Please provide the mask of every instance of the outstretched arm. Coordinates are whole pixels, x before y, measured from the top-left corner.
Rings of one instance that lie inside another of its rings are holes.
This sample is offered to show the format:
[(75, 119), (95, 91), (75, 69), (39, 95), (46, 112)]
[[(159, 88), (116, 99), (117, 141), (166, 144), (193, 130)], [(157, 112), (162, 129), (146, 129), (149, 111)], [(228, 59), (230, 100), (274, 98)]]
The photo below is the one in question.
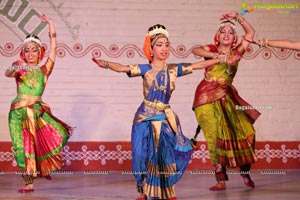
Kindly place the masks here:
[(19, 68), (24, 65), (24, 61), (22, 60), (18, 60), (13, 63), (12, 64), (11, 69), (7, 69), (5, 72), (5, 76), (8, 77), (15, 77), (16, 73), (16, 70)]
[(220, 63), (221, 60), (218, 58), (214, 59), (206, 60), (195, 63), (192, 64), (193, 71), (194, 70), (201, 69), (206, 67), (212, 65), (219, 63)]
[(192, 48), (192, 53), (197, 56), (199, 56), (207, 58), (217, 58), (218, 55), (216, 53), (210, 52), (210, 50), (208, 46), (201, 46), (197, 47), (193, 49)]
[(99, 67), (103, 68), (110, 69), (116, 72), (120, 72), (129, 73), (130, 71), (130, 70), (129, 66), (120, 64), (118, 63), (108, 61), (100, 59), (98, 61), (94, 56), (92, 59), (98, 66)]
[(15, 75), (15, 70), (13, 70), (7, 69), (5, 72), (5, 76), (8, 77), (14, 77)]
[(253, 40), (254, 34), (255, 36), (255, 31), (254, 29), (246, 19), (236, 12), (225, 13), (221, 18), (221, 20), (227, 19), (230, 20), (234, 19), (235, 20), (241, 25), (245, 33), (241, 42), (239, 46), (238, 47), (237, 51), (242, 55), (246, 52), (245, 51), (248, 47), (250, 43), (249, 41)]
[(218, 63), (232, 65), (239, 61), (242, 57), (241, 55), (237, 55), (229, 56), (222, 55), (217, 58), (206, 60), (195, 63), (192, 64), (193, 71), (194, 70), (201, 69), (207, 67), (211, 65), (218, 64)]
[(47, 17), (43, 14), (44, 15), (39, 15), (39, 19), (40, 18), (42, 22), (48, 23), (49, 27), (49, 33), (50, 43), (50, 47), (49, 58), (54, 62), (55, 62), (56, 54), (56, 49), (57, 45), (56, 34), (53, 21), (49, 18)]
[(267, 46), (279, 48), (285, 48), (295, 50), (300, 50), (300, 41), (284, 40), (253, 40), (254, 43), (262, 47), (267, 47)]

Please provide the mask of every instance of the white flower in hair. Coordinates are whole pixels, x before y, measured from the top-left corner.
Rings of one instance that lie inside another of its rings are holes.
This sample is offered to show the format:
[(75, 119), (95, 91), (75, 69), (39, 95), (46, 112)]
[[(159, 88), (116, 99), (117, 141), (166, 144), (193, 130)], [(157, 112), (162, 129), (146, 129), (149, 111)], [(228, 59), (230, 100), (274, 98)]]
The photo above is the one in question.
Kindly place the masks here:
[(158, 34), (163, 34), (168, 37), (169, 37), (169, 35), (166, 29), (164, 29), (160, 27), (161, 28), (156, 28), (148, 32), (148, 35), (152, 36)]
[(34, 36), (32, 35), (30, 36), (23, 41), (23, 44), (25, 44), (29, 42), (34, 42), (40, 46), (42, 46), (42, 45), (41, 41), (37, 38)]

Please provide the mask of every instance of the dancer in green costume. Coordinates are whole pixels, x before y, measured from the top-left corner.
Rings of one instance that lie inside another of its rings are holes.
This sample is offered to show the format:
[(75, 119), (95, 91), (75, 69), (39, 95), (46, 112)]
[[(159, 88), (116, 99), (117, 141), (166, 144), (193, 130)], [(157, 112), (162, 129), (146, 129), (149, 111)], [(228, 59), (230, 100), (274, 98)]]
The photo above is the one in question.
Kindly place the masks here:
[(10, 69), (6, 69), (5, 76), (15, 78), (17, 86), (17, 96), (12, 102), (9, 114), (9, 125), (13, 148), (18, 166), (23, 170), (22, 176), (25, 187), (19, 190), (20, 193), (33, 192), (33, 179), (37, 177), (45, 177), (51, 180), (50, 173), (52, 172), (61, 169), (63, 165), (62, 158), (62, 150), (68, 139), (71, 133), (72, 128), (52, 115), (49, 106), (42, 101), (42, 96), (49, 77), (53, 69), (56, 55), (56, 34), (52, 20), (44, 15), (39, 16), (42, 22), (48, 23), (49, 27), (50, 49), (49, 56), (44, 65), (38, 66), (45, 54), (45, 50), (39, 38), (33, 35), (28, 35), (25, 40), (20, 55), (23, 60), (15, 61)]

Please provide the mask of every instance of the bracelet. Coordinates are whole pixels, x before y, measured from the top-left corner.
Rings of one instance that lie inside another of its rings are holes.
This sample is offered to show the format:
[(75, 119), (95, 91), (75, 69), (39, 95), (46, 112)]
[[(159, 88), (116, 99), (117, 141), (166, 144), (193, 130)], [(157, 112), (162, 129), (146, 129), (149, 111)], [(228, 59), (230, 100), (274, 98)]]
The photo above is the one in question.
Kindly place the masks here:
[(212, 57), (214, 59), (218, 58), (219, 54), (218, 53), (214, 53)]
[(56, 32), (52, 33), (49, 32), (48, 34), (49, 38), (56, 38)]
[(235, 21), (242, 25), (245, 19), (239, 14), (234, 18)]
[(262, 39), (260, 42), (259, 46), (262, 47), (268, 47), (268, 39)]
[(239, 15), (238, 13), (237, 15), (234, 19), (235, 21), (239, 21), (239, 20), (241, 17), (240, 13)]
[(107, 69), (111, 68), (109, 66), (109, 64), (107, 60), (102, 60), (103, 64), (103, 68)]

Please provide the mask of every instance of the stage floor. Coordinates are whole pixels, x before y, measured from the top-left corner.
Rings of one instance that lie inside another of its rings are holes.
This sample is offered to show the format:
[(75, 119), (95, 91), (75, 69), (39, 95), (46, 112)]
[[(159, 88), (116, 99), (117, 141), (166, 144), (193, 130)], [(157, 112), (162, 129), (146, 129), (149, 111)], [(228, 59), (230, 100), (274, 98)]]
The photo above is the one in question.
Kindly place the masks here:
[[(23, 186), (19, 174), (12, 174), (0, 173), (0, 198), (8, 200), (16, 199), (23, 200), (65, 200), (119, 200), (134, 200), (137, 196), (134, 179), (132, 175), (117, 171), (112, 172), (99, 172), (98, 174), (94, 172), (64, 172), (61, 174), (53, 174), (51, 182), (45, 179), (37, 179), (35, 182), (35, 191), (31, 193), (21, 194), (16, 191)], [(288, 199), (300, 199), (300, 169), (298, 170), (268, 171), (263, 171), (259, 170), (250, 172), (256, 185), (255, 189), (250, 189), (245, 187), (240, 176), (233, 173), (229, 175), (229, 182), (227, 182), (227, 189), (224, 191), (212, 192), (207, 189), (215, 183), (214, 176), (204, 171), (187, 171), (176, 186), (177, 199), (186, 200), (211, 200), (215, 199), (220, 200), (258, 200), (271, 199), (275, 200)]]

